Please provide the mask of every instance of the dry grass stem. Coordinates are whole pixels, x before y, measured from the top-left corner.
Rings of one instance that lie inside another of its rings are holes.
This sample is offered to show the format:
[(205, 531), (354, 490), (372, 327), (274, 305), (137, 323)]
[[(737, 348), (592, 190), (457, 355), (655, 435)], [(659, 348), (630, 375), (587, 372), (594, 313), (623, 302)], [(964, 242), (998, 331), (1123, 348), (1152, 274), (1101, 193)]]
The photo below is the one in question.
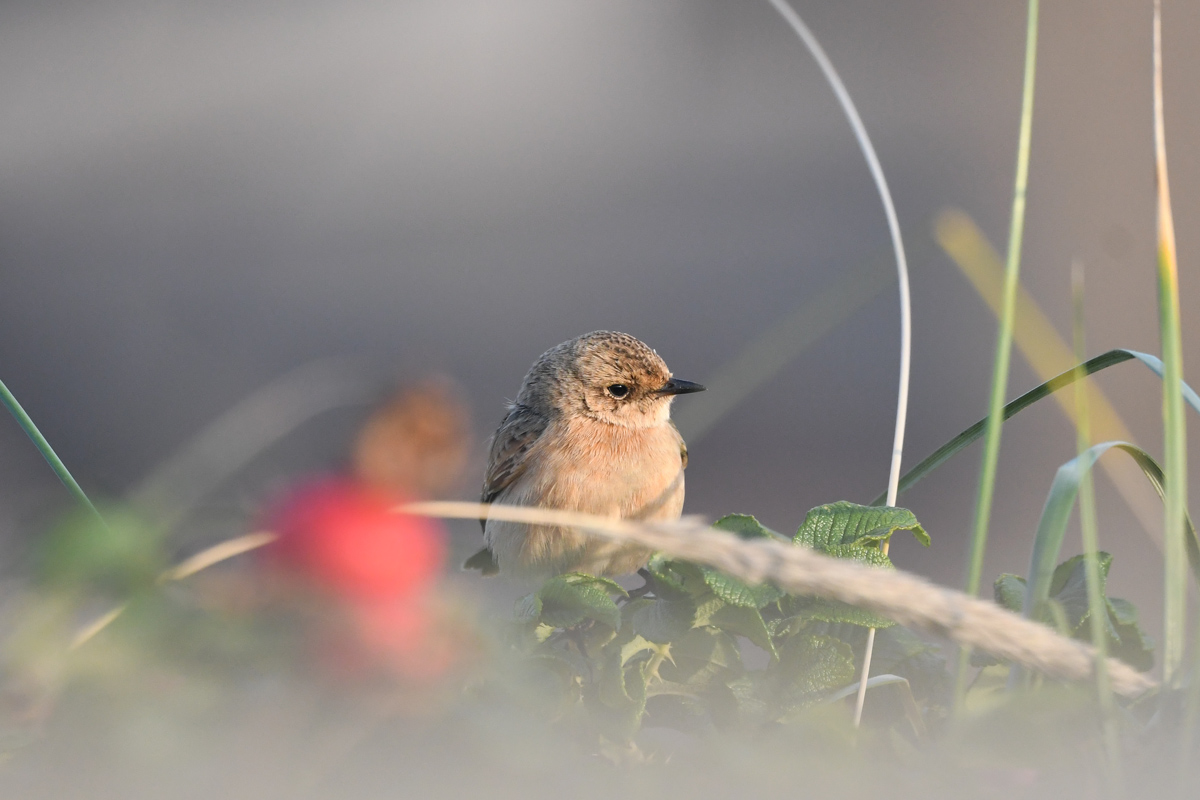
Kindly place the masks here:
[[(571, 526), (605, 538), (634, 541), (672, 556), (707, 565), (754, 583), (769, 581), (791, 593), (839, 600), (883, 615), (907, 627), (942, 636), (1056, 678), (1085, 681), (1093, 676), (1095, 653), (1091, 645), (1065, 638), (1046, 626), (1025, 619), (994, 604), (901, 571), (883, 570), (829, 557), (789, 543), (762, 539), (749, 541), (712, 529), (696, 518), (685, 518), (677, 523), (648, 524), (551, 509), (488, 505), (468, 502), (427, 502), (401, 506), (399, 512), (447, 518), (490, 518), (527, 523)], [(1109, 659), (1108, 667), (1113, 690), (1131, 698), (1157, 686), (1153, 680), (1120, 661)]]

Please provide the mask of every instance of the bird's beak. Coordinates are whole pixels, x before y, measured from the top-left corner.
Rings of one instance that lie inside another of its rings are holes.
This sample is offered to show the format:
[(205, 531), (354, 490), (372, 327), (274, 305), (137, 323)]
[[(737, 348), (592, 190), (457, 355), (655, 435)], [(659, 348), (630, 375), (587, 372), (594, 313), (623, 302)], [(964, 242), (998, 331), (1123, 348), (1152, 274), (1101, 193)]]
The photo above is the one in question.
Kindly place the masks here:
[(673, 378), (662, 387), (656, 391), (656, 394), (663, 395), (676, 395), (692, 393), (704, 391), (706, 387), (697, 383), (679, 379)]

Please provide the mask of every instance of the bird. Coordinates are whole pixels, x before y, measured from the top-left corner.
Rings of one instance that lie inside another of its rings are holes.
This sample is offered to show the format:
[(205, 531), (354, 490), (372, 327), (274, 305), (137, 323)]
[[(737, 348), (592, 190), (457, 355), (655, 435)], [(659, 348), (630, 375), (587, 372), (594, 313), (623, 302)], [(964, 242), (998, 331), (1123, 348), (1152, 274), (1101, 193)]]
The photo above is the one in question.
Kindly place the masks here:
[[(529, 506), (591, 513), (623, 519), (655, 521), (679, 519), (684, 501), (684, 470), (689, 462), (686, 444), (669, 416), (673, 397), (705, 390), (702, 385), (674, 377), (659, 354), (634, 336), (614, 331), (593, 331), (550, 348), (534, 362), (493, 437), (481, 497), (484, 504)], [(573, 571), (602, 576), (622, 576), (644, 567), (652, 553), (642, 546), (605, 541), (570, 528), (482, 519), (485, 547), (463, 565), (489, 574), (497, 571), (517, 577), (546, 577)]]

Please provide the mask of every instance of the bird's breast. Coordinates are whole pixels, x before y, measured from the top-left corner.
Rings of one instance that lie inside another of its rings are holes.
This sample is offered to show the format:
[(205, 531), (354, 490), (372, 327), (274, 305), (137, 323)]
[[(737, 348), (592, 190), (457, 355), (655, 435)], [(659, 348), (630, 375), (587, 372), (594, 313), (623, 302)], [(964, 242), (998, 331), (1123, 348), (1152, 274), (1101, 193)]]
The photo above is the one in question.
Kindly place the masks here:
[(669, 425), (632, 429), (587, 420), (561, 424), (560, 431), (548, 430), (541, 440), (551, 446), (539, 453), (537, 481), (546, 504), (555, 507), (623, 517), (660, 518), (678, 517), (682, 505), (683, 473), (679, 434)]

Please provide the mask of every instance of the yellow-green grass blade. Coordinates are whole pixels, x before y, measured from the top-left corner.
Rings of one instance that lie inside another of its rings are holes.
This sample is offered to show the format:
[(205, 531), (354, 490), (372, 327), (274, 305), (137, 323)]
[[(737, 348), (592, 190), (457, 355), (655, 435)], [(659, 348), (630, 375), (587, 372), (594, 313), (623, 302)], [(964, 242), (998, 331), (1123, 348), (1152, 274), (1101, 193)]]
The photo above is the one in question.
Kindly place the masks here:
[(1175, 238), (1166, 159), (1161, 42), (1161, 2), (1155, 0), (1153, 23), (1153, 61), (1154, 125), (1157, 197), (1157, 277), (1161, 344), (1165, 369), (1163, 399), (1164, 451), (1166, 467), (1172, 479), (1164, 516), (1164, 609), (1163, 678), (1166, 685), (1178, 682), (1186, 643), (1187, 589), (1183, 558), (1185, 543), (1183, 524), (1187, 503), (1186, 423), (1181, 389), (1183, 375), (1179, 288)]
[[(1164, 370), (1162, 362), (1155, 356), (1127, 349), (1113, 349), (1060, 374), (1020, 396), (1004, 406), (1003, 417), (1005, 421), (1042, 399), (1086, 376), (1094, 374), (1117, 364), (1132, 360), (1141, 362), (1161, 378)], [(912, 468), (901, 478), (899, 489), (902, 494), (934, 471), (952, 457), (981, 437), (987, 422), (986, 418), (977, 422), (960, 433)], [(1196, 412), (1200, 414), (1200, 396), (1185, 383), (1181, 385), (1183, 398)], [(869, 505), (883, 505), (887, 496), (882, 493), (871, 501)]]

